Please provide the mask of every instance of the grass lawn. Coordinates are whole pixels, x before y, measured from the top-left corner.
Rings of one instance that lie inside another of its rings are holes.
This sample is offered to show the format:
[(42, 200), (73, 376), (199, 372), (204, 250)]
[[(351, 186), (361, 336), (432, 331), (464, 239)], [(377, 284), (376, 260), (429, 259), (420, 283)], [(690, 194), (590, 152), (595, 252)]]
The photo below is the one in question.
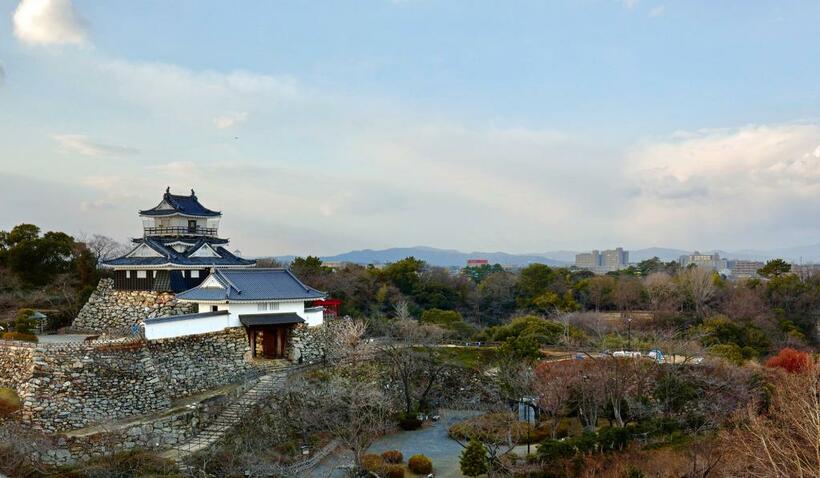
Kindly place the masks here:
[(441, 347), (436, 349), (437, 356), (444, 361), (468, 368), (476, 368), (480, 365), (488, 366), (494, 364), (499, 357), (498, 347), (475, 347), (453, 346), (447, 347)]

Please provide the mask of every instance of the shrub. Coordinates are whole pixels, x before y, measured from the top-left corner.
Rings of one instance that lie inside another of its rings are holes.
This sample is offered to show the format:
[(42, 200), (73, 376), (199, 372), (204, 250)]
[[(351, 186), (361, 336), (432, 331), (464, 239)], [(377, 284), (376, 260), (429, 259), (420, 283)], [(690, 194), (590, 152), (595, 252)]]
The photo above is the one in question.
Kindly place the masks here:
[(361, 457), (361, 464), (363, 468), (367, 470), (376, 472), (380, 470), (384, 464), (384, 460), (380, 455), (376, 454), (366, 454)]
[(766, 366), (772, 368), (780, 368), (790, 373), (798, 373), (809, 369), (812, 365), (812, 361), (811, 356), (807, 353), (798, 351), (791, 348), (783, 348), (776, 356), (772, 357), (766, 362)]
[(383, 466), (382, 471), (382, 475), (386, 478), (404, 478), (405, 474), (405, 470), (403, 466), (398, 464), (388, 464)]
[(15, 390), (10, 388), (4, 388), (0, 387), (0, 418), (8, 415), (20, 409), (22, 404)]
[(433, 467), (432, 462), (429, 458), (422, 454), (412, 455), (408, 461), (408, 467), (413, 473), (426, 475), (432, 472)]
[(448, 429), (449, 436), (455, 439), (468, 440), (472, 438), (489, 443), (502, 443), (510, 436), (520, 443), (526, 443), (527, 431), (529, 425), (525, 422), (519, 421), (517, 416), (509, 412), (493, 412), (471, 418), (453, 425)]
[(422, 422), (418, 419), (416, 414), (412, 413), (406, 413), (402, 414), (399, 420), (399, 425), (402, 430), (408, 431), (417, 430), (422, 426)]
[(176, 476), (179, 472), (178, 468), (171, 460), (165, 459), (151, 452), (139, 450), (119, 453), (110, 456), (95, 458), (77, 468), (76, 471), (82, 476), (90, 478), (98, 478), (115, 476), (124, 478), (129, 477), (164, 476)]
[(384, 460), (380, 455), (376, 454), (364, 454), (361, 459), (361, 465), (365, 470), (370, 471), (375, 473), (379, 473), (382, 469), (384, 465)]
[(6, 332), (2, 334), (2, 339), (9, 341), (22, 341), (36, 343), (39, 341), (36, 335), (20, 332), (13, 331), (15, 332)]
[(647, 476), (641, 470), (633, 466), (630, 466), (623, 474), (623, 478), (644, 478)]
[(384, 462), (392, 464), (399, 464), (403, 462), (403, 454), (398, 450), (389, 450), (382, 453), (382, 457)]
[(574, 448), (571, 444), (564, 441), (553, 440), (549, 439), (540, 444), (537, 451), (539, 458), (543, 461), (551, 461), (565, 458), (573, 456), (575, 452)]
[(488, 470), (487, 451), (483, 444), (477, 440), (471, 439), (466, 447), (463, 451), (460, 457), (460, 468), (462, 473), (469, 477), (475, 477), (486, 473)]

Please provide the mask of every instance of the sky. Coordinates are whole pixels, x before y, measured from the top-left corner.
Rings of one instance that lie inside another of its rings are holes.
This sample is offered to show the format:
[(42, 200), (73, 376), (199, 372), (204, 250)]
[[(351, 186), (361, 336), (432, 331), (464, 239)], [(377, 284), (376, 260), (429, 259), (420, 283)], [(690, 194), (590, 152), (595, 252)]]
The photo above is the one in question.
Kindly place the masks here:
[(182, 195), (193, 188), (206, 207), (223, 211), (221, 231), (245, 255), (332, 254), (354, 249), (420, 245), (474, 251), (540, 252), (559, 249), (674, 247), (690, 250), (764, 248), (816, 244), (820, 235), (820, 1), (581, 0), (500, 2), (444, 0), (266, 1), (0, 0), (0, 230), (25, 222), (78, 235), (100, 233), (122, 240), (142, 234), (137, 211), (157, 205), (166, 187)]

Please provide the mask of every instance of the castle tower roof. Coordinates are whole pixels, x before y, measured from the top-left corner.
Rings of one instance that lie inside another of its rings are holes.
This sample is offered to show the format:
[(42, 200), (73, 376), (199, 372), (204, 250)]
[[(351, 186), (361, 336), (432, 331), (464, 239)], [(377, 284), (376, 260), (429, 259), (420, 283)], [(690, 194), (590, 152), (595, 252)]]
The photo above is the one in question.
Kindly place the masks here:
[(141, 216), (149, 216), (154, 217), (161, 216), (182, 215), (194, 217), (221, 217), (221, 212), (211, 210), (203, 206), (198, 200), (193, 189), (190, 195), (175, 195), (170, 193), (170, 188), (167, 188), (162, 200), (158, 205), (150, 209), (138, 211)]

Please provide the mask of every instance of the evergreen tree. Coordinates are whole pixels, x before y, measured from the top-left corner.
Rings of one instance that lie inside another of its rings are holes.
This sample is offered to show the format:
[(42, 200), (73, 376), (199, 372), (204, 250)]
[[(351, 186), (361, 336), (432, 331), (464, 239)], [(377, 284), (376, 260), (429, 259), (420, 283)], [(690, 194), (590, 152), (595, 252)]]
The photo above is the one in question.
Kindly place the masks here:
[(482, 443), (474, 439), (470, 439), (469, 443), (462, 453), (460, 459), (460, 467), (463, 474), (470, 477), (475, 477), (487, 473), (488, 471), (487, 451)]

